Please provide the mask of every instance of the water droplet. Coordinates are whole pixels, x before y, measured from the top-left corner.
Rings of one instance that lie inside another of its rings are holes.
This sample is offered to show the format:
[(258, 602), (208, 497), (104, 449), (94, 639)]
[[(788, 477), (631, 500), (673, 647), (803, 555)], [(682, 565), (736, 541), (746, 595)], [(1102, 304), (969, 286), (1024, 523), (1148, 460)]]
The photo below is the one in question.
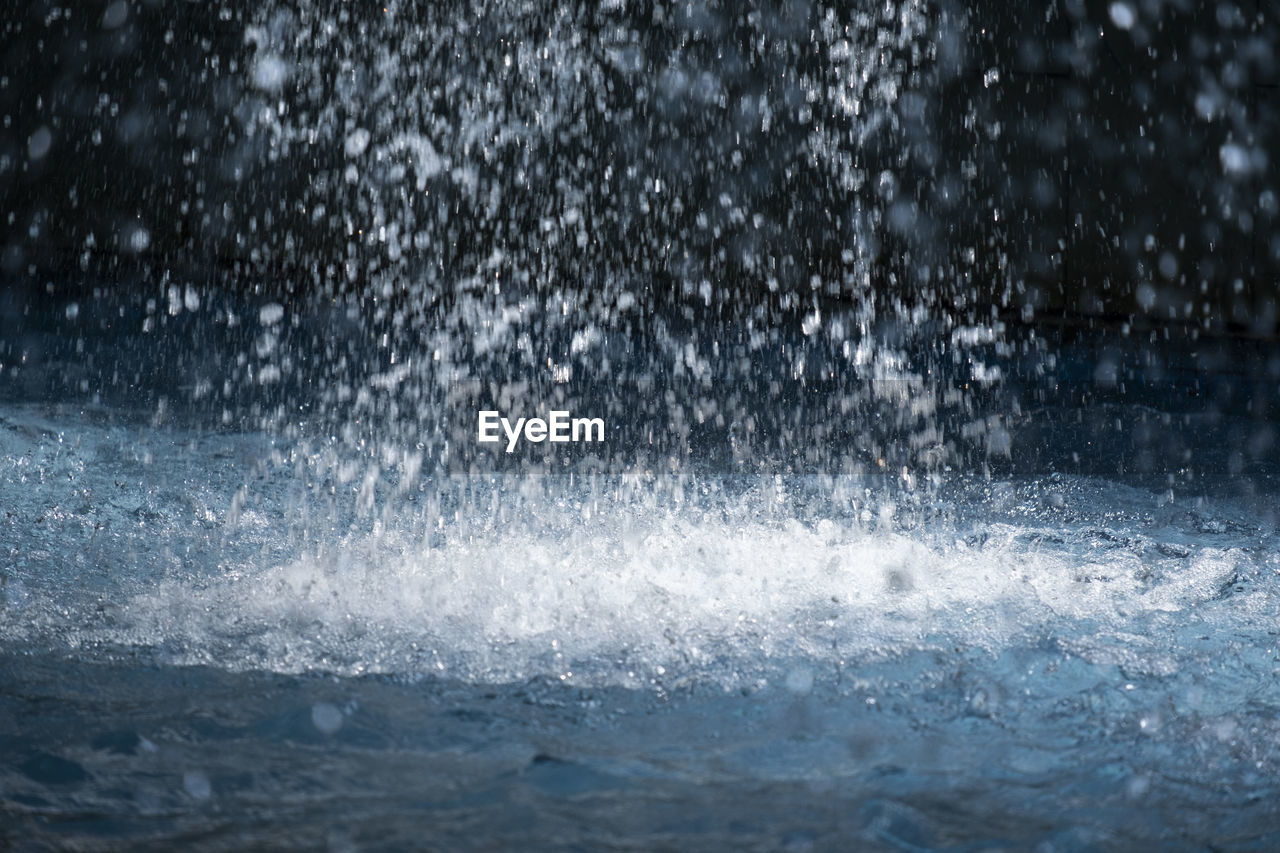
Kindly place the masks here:
[(311, 719), (317, 730), (327, 735), (334, 735), (343, 726), (343, 714), (336, 706), (326, 702), (320, 702), (312, 706), (311, 713)]
[(350, 157), (356, 157), (364, 153), (370, 142), (371, 138), (371, 134), (367, 129), (361, 128), (357, 128), (349, 134), (346, 138), (344, 146), (345, 153)]
[(35, 131), (31, 136), (28, 143), (28, 155), (31, 160), (39, 160), (44, 158), (49, 151), (52, 143), (52, 133), (48, 127), (42, 126)]
[(1125, 2), (1112, 2), (1109, 7), (1109, 15), (1111, 20), (1119, 29), (1127, 31), (1131, 29), (1136, 23), (1136, 13), (1132, 6)]
[(129, 4), (124, 0), (117, 0), (108, 6), (104, 13), (102, 20), (102, 25), (104, 29), (115, 29), (124, 24), (128, 17), (129, 11)]
[(284, 315), (284, 309), (282, 305), (278, 303), (273, 302), (265, 305), (260, 309), (259, 316), (260, 322), (264, 325), (273, 325), (281, 321)]

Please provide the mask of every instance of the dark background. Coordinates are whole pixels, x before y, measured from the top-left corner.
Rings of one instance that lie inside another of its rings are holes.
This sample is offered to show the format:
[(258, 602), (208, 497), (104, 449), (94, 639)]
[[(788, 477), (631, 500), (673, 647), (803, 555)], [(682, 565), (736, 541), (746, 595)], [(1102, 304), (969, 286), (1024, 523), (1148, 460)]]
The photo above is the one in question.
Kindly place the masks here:
[[(202, 376), (240, 376), (234, 362), (255, 347), (259, 306), (280, 300), (290, 312), (283, 344), (295, 362), (334, 365), (376, 350), (387, 333), (425, 333), (454, 322), (468, 287), (496, 288), (564, 304), (638, 340), (703, 331), (705, 339), (768, 326), (799, 341), (804, 318), (815, 311), (875, 319), (874, 335), (954, 367), (946, 342), (953, 327), (991, 327), (1006, 344), (988, 348), (1023, 401), (1073, 404), (1108, 399), (1264, 418), (1280, 396), (1277, 296), (1280, 292), (1280, 19), (1267, 2), (1101, 2), (932, 2), (915, 6), (694, 3), (374, 4), (282, 2), (267, 7), (149, 0), (74, 5), (8, 0), (0, 34), (0, 355), (9, 389), (30, 395), (105, 394), (146, 404), (193, 391)], [(568, 347), (569, 331), (547, 328), (532, 364)], [(403, 144), (406, 131), (429, 141), (431, 156)], [(179, 343), (153, 359), (157, 330)], [(623, 324), (616, 306), (623, 293), (637, 304)]]
[[(297, 46), (299, 5), (280, 4), (274, 13), (214, 3), (126, 2), (62, 5), (11, 0), (0, 30), (0, 202), (4, 273), (11, 281), (32, 269), (67, 270), (121, 256), (237, 280), (287, 275), (306, 288), (330, 276), (323, 264), (369, 255), (359, 239), (346, 247), (348, 219), (370, 218), (371, 198), (343, 183), (347, 118), (374, 133), (388, 121), (432, 132), (485, 86), (501, 90), (487, 107), (522, 119), (549, 90), (570, 132), (550, 133), (481, 155), (480, 190), (470, 195), (437, 175), (430, 182), (458, 225), (442, 224), (435, 205), (412, 199), (384, 215), (410, 219), (427, 237), (400, 262), (459, 270), (496, 244), (522, 248), (569, 186), (580, 189), (590, 248), (561, 253), (595, 262), (576, 281), (646, 271), (677, 292), (686, 280), (741, 279), (754, 288), (764, 276), (716, 253), (750, 228), (785, 290), (805, 291), (814, 272), (832, 279), (857, 209), (883, 214), (873, 255), (880, 270), (903, 266), (899, 290), (922, 289), (917, 268), (925, 263), (945, 269), (936, 300), (995, 304), (1012, 316), (1103, 316), (1198, 321), (1234, 334), (1273, 335), (1280, 239), (1277, 235), (1277, 14), (1267, 3), (1131, 3), (1137, 22), (1127, 32), (1113, 24), (1105, 2), (935, 4), (926, 8), (931, 30), (889, 60), (904, 69), (892, 127), (846, 148), (868, 187), (850, 192), (805, 145), (811, 125), (835, 126), (824, 94), (803, 123), (790, 108), (834, 60), (818, 4), (681, 4), (630, 4), (624, 12), (601, 11), (596, 4), (543, 4), (532, 13), (468, 17), (456, 9), (407, 3), (392, 23), (374, 4), (359, 4), (344, 15), (332, 44)], [(541, 67), (520, 76), (502, 68), (503, 43), (528, 38), (562, 17), (580, 34), (573, 87)], [(254, 59), (271, 38), (284, 43), (285, 79), (263, 87)], [(372, 91), (379, 50), (401, 57), (400, 98)], [(304, 145), (255, 113), (311, 114), (317, 137)], [(715, 202), (724, 190), (766, 214), (765, 228), (730, 221)], [(657, 176), (680, 206), (656, 198), (643, 215), (627, 191)], [(761, 94), (773, 101), (770, 132), (742, 118)], [(693, 222), (700, 211), (722, 220), (722, 238), (706, 238)], [(460, 162), (462, 144), (436, 131), (437, 152)], [(486, 207), (490, 187), (498, 187), (511, 215)], [(673, 68), (694, 81), (683, 89), (660, 84)], [(513, 166), (539, 163), (544, 173), (516, 180)], [(696, 87), (701, 70), (715, 75), (704, 101)], [(609, 165), (638, 174), (601, 181)], [(886, 170), (896, 179), (892, 196), (877, 181)], [(337, 103), (334, 128), (316, 116)], [(692, 251), (677, 263), (671, 245)], [(836, 23), (858, 25), (853, 11)], [(451, 26), (452, 11), (471, 23)]]

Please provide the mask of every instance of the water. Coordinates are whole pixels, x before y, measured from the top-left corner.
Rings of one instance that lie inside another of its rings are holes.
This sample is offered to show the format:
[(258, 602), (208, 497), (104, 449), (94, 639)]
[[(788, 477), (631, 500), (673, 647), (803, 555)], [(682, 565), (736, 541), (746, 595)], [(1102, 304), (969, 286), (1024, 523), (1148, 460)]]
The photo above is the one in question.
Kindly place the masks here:
[(0, 421), (7, 556), (0, 621), (5, 679), (4, 799), (9, 840), (35, 844), (395, 847), (426, 837), (444, 846), (819, 848), (855, 843), (873, 849), (1203, 847), (1263, 849), (1276, 842), (1279, 575), (1274, 490), (1252, 495), (1222, 481), (1177, 491), (1089, 476), (957, 476), (929, 496), (870, 491), (854, 478), (704, 474), (675, 489), (637, 477), (432, 478), (392, 517), (341, 512), (309, 459), (269, 435), (200, 433), (92, 413), (8, 405)]
[[(0, 849), (230, 849), (1265, 850), (1280, 847), (1280, 353), (1277, 342), (1275, 22), (1262, 4), (1051, 3), (1031, 16), (943, 0), (839, 4), (456, 2), (197, 4), (113, 2), (94, 14), (37, 0), (0, 24), (0, 511)], [(523, 419), (560, 411), (601, 422), (601, 441), (482, 443), (476, 433), (480, 411)]]

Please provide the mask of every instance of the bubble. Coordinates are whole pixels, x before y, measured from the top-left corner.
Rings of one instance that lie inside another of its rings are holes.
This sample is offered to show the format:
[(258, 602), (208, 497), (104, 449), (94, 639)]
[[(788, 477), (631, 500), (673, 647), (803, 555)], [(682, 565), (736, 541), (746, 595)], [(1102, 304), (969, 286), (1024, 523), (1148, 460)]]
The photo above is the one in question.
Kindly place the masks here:
[(974, 688), (968, 698), (968, 710), (971, 715), (981, 717), (990, 717), (996, 713), (998, 706), (998, 698), (993, 690), (984, 685)]
[(326, 702), (321, 702), (313, 705), (311, 711), (311, 719), (317, 730), (326, 735), (332, 735), (339, 731), (343, 723), (343, 714), (336, 706)]

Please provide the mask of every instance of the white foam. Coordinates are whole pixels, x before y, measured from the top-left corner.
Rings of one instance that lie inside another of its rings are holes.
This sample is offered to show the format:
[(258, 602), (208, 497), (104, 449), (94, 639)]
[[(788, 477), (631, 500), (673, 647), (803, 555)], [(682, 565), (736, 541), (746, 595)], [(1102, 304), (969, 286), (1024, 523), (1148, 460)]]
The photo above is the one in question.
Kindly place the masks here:
[[(1098, 480), (1064, 478), (972, 483), (941, 496), (906, 492), (875, 494), (851, 478), (733, 481), (720, 477), (660, 483), (606, 477), (588, 484), (528, 476), (433, 480), (433, 490), (376, 498), (378, 467), (310, 464), (262, 436), (147, 435), (134, 428), (48, 421), (34, 412), (9, 411), (0, 421), (0, 499), (29, 538), (0, 576), (0, 639), (89, 650), (106, 646), (147, 650), (175, 663), (290, 672), (433, 674), (489, 682), (546, 676), (577, 683), (644, 685), (661, 675), (731, 685), (751, 683), (770, 667), (794, 693), (803, 693), (832, 669), (921, 649), (982, 648), (993, 653), (1050, 636), (1083, 658), (1154, 673), (1169, 673), (1200, 652), (1206, 632), (1255, 632), (1262, 614), (1276, 611), (1280, 561), (1273, 521), (1244, 507), (1218, 507)], [(369, 492), (368, 516), (358, 523), (317, 503), (306, 485), (327, 479)], [(243, 479), (253, 462), (282, 465), (271, 478)]]
[[(539, 527), (522, 524), (467, 533), (432, 547), (418, 524), (351, 539), (305, 558), (259, 569), (249, 568), (202, 588), (180, 580), (139, 595), (123, 609), (135, 641), (172, 643), (194, 662), (295, 671), (317, 668), (353, 672), (443, 672), (468, 679), (507, 680), (542, 675), (587, 681), (641, 683), (659, 668), (730, 682), (764, 660), (799, 658), (830, 661), (957, 642), (996, 650), (1036, 632), (1076, 632), (1069, 626), (1090, 625), (1124, 648), (1135, 648), (1135, 619), (1183, 611), (1211, 602), (1243, 557), (1237, 551), (1205, 548), (1190, 558), (1153, 556), (1145, 544), (1095, 551), (1084, 538), (1057, 545), (1043, 527), (1004, 523), (984, 525), (982, 544), (968, 544), (946, 525), (906, 532), (885, 529), (892, 506), (869, 523), (828, 519), (810, 523), (767, 515), (761, 494), (752, 494), (728, 515), (696, 511), (657, 512), (630, 505), (571, 510), (578, 520)], [(547, 514), (567, 512), (563, 503), (541, 508)]]

